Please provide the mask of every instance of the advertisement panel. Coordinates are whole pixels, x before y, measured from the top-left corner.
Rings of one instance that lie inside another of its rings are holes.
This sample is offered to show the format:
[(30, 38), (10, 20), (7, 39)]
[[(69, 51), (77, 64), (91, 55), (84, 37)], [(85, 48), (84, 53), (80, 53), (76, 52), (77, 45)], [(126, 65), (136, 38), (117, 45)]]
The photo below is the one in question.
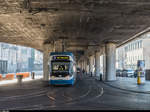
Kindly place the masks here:
[(138, 72), (137, 77), (137, 84), (141, 84), (145, 83), (145, 61), (143, 60), (138, 60), (137, 65), (137, 70), (138, 70), (137, 74)]

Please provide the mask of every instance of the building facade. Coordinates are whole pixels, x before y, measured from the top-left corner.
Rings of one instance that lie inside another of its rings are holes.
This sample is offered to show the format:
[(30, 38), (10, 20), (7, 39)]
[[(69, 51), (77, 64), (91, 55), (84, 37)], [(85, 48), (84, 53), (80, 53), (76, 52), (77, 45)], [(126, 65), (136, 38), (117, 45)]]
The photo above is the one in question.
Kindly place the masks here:
[[(35, 65), (38, 61), (38, 63), (41, 67), (43, 65), (42, 61), (43, 63), (43, 54), (40, 52), (32, 48), (20, 46), (17, 46), (12, 44), (0, 43), (0, 74), (10, 73), (21, 72), (33, 71), (35, 68), (35, 67), (34, 63)], [(36, 67), (36, 68), (40, 70), (42, 70), (42, 67), (38, 68), (39, 66)]]
[(133, 70), (137, 69), (137, 61), (140, 60), (145, 60), (145, 69), (150, 69), (150, 49), (149, 51), (150, 43), (149, 45), (150, 41), (150, 33), (146, 33), (148, 34), (143, 35), (136, 40), (132, 41), (129, 43), (117, 49), (117, 53), (116, 56), (117, 54), (116, 61), (117, 59), (116, 66), (117, 64), (117, 69), (133, 69)]

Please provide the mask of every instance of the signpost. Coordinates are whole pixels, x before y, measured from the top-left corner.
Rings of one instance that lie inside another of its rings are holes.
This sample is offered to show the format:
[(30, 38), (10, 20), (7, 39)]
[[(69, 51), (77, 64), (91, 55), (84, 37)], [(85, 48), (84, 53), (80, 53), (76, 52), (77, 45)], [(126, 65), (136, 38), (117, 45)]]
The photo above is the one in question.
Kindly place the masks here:
[(137, 65), (137, 72), (138, 70), (137, 75), (137, 84), (140, 84), (138, 85), (143, 84), (145, 83), (145, 61), (143, 60), (138, 60)]

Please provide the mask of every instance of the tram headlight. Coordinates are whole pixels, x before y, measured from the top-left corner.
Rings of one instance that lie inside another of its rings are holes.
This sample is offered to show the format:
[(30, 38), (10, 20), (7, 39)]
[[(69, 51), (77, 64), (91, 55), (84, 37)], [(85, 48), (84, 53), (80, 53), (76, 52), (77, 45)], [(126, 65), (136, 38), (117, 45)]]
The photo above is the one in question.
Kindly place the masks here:
[(56, 78), (54, 77), (56, 76), (51, 76), (52, 79)]
[(65, 77), (68, 81), (70, 78), (69, 74), (68, 76)]

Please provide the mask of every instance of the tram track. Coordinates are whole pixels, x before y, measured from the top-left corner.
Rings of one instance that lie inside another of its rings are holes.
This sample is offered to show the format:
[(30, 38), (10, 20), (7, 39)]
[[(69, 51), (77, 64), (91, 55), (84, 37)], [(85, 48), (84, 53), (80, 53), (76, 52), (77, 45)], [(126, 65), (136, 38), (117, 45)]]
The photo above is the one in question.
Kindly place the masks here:
[(65, 103), (75, 101), (75, 100), (83, 98), (89, 94), (91, 90), (91, 86), (89, 86), (89, 88), (87, 92), (86, 92), (82, 95), (76, 98), (69, 97), (65, 95), (64, 96), (65, 92), (63, 92), (62, 96), (67, 99), (64, 100), (68, 99), (72, 99), (70, 100), (68, 100), (64, 102), (60, 102), (57, 100), (55, 99), (57, 98), (53, 98), (55, 97), (48, 95), (50, 94), (47, 94), (48, 98), (49, 98), (57, 103), (61, 104), (59, 103)]
[[(54, 102), (54, 104), (57, 104), (55, 105), (36, 105), (23, 107), (24, 110), (26, 108), (30, 108), (34, 109), (32, 108), (39, 109), (52, 108), (56, 108), (57, 107), (58, 108), (60, 106), (65, 106), (70, 104), (74, 104), (79, 102), (83, 102), (93, 100), (101, 96), (102, 96), (103, 92), (103, 88), (100, 88), (99, 90), (99, 94), (98, 94), (95, 96), (89, 99), (85, 100), (85, 99), (83, 101), (83, 98), (87, 98), (85, 97), (89, 95), (89, 94), (92, 90), (92, 88), (91, 90), (92, 86), (90, 86), (87, 92), (84, 94), (76, 98), (72, 98), (70, 96), (69, 99), (70, 99), (72, 100), (68, 100), (64, 102), (60, 102), (56, 101), (56, 100), (53, 96), (49, 96), (47, 97), (51, 99), (50, 100)], [(67, 99), (69, 98), (67, 97), (69, 96), (63, 96)], [(18, 109), (22, 109), (23, 108), (18, 108)]]
[(94, 87), (90, 85), (89, 87), (88, 85), (88, 90), (83, 94), (82, 95), (73, 97), (72, 97), (68, 95), (73, 93), (68, 92), (70, 93), (68, 94), (65, 93), (66, 91), (62, 93), (62, 96), (67, 99), (64, 99), (64, 101), (60, 101), (56, 100), (57, 99), (52, 96), (48, 95), (46, 95), (50, 98), (49, 99), (53, 101), (59, 105), (62, 104), (66, 104), (66, 105), (70, 104), (74, 104), (80, 102), (85, 102), (93, 100), (98, 98), (102, 96), (104, 92), (104, 89), (103, 88), (99, 86), (95, 87), (95, 88), (99, 89), (96, 91), (98, 91), (96, 95), (92, 96), (89, 95), (92, 94), (92, 88), (94, 88)]
[(19, 95), (7, 97), (0, 97), (0, 102), (6, 101), (10, 100), (8, 101), (13, 100), (18, 100), (31, 98), (40, 96), (45, 95), (46, 90), (42, 90), (44, 91), (40, 91), (29, 94), (23, 95)]
[[(139, 101), (140, 101), (147, 105), (148, 106), (145, 101), (149, 101), (148, 97), (150, 96), (147, 94), (142, 94), (130, 92), (125, 91), (113, 88), (110, 87), (102, 83), (96, 81), (92, 79), (93, 80), (81, 80), (79, 79), (74, 86), (53, 86), (47, 87), (36, 92), (30, 94), (13, 96), (9, 97), (5, 97), (7, 99), (1, 99), (2, 97), (0, 97), (0, 104), (1, 103), (6, 102), (7, 106), (6, 108), (5, 103), (3, 106), (5, 107), (1, 109), (3, 109), (7, 108), (9, 110), (18, 110), (22, 109), (25, 110), (45, 110), (49, 109), (53, 110), (58, 109), (64, 110), (62, 109), (73, 109), (73, 110), (78, 108), (83, 109), (119, 109), (117, 110), (124, 109), (129, 109), (127, 110), (136, 109), (140, 109), (143, 107), (136, 107), (138, 106), (132, 107), (132, 103), (137, 103), (138, 101), (137, 97), (140, 97)], [(32, 102), (28, 101), (32, 98)], [(12, 104), (15, 103), (15, 105), (10, 105), (8, 104)]]
[[(27, 104), (25, 106), (11, 107), (6, 109), (12, 110), (23, 109), (37, 109), (52, 108), (56, 108), (60, 106), (66, 106), (74, 104), (78, 104), (78, 103), (91, 101), (96, 99), (102, 96), (104, 92), (104, 89), (100, 86), (95, 84), (94, 80), (87, 83), (85, 80), (77, 80), (76, 84), (74, 86), (70, 87), (65, 87), (61, 86), (59, 87), (51, 86), (40, 91), (29, 94), (23, 95), (19, 95), (15, 96), (7, 97), (0, 99), (0, 103), (8, 101), (11, 102), (22, 100), (24, 102), (29, 101), (25, 99), (29, 99), (33, 98), (36, 99), (40, 97), (48, 97), (49, 101), (50, 99), (50, 104), (43, 104), (39, 102), (35, 102), (35, 103), (31, 105)], [(82, 84), (82, 88), (81, 86)], [(80, 92), (81, 90), (81, 94)], [(97, 86), (94, 86), (95, 85)]]

